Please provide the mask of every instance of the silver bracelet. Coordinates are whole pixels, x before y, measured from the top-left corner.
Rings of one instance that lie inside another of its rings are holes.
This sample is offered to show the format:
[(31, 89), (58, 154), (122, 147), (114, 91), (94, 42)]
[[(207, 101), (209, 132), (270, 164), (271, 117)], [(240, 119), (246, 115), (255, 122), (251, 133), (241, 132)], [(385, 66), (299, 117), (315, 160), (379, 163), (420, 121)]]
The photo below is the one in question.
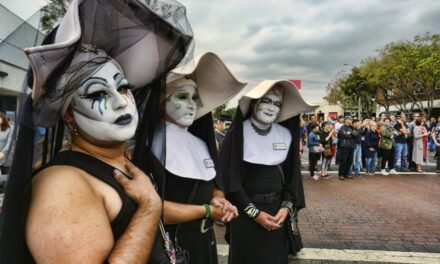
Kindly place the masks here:
[(260, 210), (252, 203), (250, 203), (244, 210), (244, 211), (248, 217), (253, 218), (251, 219), (255, 219), (260, 213)]
[(285, 202), (284, 200), (281, 204), (281, 208), (285, 208), (288, 209), (288, 212), (291, 213), (293, 212), (293, 208), (294, 206), (292, 202), (290, 201), (285, 200)]

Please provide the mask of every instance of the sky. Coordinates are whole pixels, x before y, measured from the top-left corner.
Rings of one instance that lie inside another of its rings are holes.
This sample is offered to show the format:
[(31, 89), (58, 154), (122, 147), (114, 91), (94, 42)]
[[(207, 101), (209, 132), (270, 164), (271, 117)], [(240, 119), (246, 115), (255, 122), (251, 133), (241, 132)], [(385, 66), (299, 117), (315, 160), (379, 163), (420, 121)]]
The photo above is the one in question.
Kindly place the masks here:
[[(245, 90), (250, 89), (264, 79), (302, 79), (301, 93), (306, 100), (312, 103), (319, 103), (325, 95), (327, 85), (339, 71), (350, 71), (350, 67), (343, 64), (359, 65), (362, 59), (373, 56), (388, 43), (405, 40), (411, 40), (414, 36), (426, 33), (440, 34), (440, 0), (367, 0), (363, 1), (343, 0), (275, 0), (271, 1), (241, 0), (180, 0), (187, 8), (187, 14), (195, 35), (196, 46), (195, 55), (210, 51), (219, 55), (238, 79), (249, 83)], [(45, 4), (45, 0), (0, 0), (0, 3), (24, 18), (28, 17), (40, 7)]]

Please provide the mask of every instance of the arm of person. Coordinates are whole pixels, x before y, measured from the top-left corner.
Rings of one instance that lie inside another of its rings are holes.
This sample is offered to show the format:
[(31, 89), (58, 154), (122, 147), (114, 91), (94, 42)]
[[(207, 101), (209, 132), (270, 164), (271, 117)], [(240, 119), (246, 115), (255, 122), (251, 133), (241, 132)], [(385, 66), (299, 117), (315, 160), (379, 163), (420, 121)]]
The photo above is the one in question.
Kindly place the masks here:
[(110, 223), (101, 199), (93, 191), (90, 185), (77, 172), (70, 170), (61, 170), (58, 165), (45, 169), (34, 178), (32, 196), (26, 221), (26, 240), (30, 251), (37, 263), (103, 263), (112, 250), (114, 243)]
[(350, 138), (351, 136), (348, 132), (347, 128), (346, 130), (344, 126), (340, 126), (342, 127), (340, 128), (338, 133), (338, 137), (343, 139), (346, 138)]
[(214, 187), (213, 192), (213, 197), (211, 200), (211, 205), (215, 206), (216, 207), (220, 207), (222, 210), (223, 215), (222, 220), (224, 222), (228, 222), (232, 220), (234, 218), (238, 217), (238, 212), (237, 208), (228, 201), (225, 197), (225, 195), (223, 191), (216, 187)]
[(4, 147), (0, 152), (1, 155), (2, 153), (0, 160), (4, 159), (8, 153), (9, 151), (10, 146), (12, 141), (12, 133), (13, 135), (12, 129), (8, 129), (8, 132), (7, 141)]
[(432, 139), (437, 146), (438, 144), (439, 146), (440, 142), (437, 141), (437, 132), (436, 134), (435, 129), (433, 129), (431, 135)]

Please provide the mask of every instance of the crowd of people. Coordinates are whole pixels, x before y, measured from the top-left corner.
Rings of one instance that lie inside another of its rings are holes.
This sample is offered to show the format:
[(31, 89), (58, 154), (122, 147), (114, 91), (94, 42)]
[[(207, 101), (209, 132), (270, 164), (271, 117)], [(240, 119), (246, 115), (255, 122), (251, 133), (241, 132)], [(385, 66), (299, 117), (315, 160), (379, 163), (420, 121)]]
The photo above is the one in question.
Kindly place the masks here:
[[(436, 173), (440, 173), (440, 116), (437, 120), (433, 117), (429, 119), (419, 113), (413, 113), (408, 119), (406, 113), (401, 113), (398, 117), (385, 113), (381, 113), (378, 119), (366, 117), (361, 120), (347, 116), (340, 116), (335, 120), (331, 119), (318, 122), (316, 116), (312, 115), (308, 123), (302, 122), (302, 146), (307, 146), (309, 151), (309, 164), (310, 176), (315, 180), (329, 177), (328, 171), (332, 160), (335, 159), (335, 164), (339, 165), (338, 176), (340, 180), (351, 179), (355, 177), (361, 177), (361, 171), (365, 171), (366, 175), (374, 175), (379, 167), (381, 175), (397, 174), (401, 172), (414, 171), (423, 173), (428, 157), (428, 152), (435, 153), (436, 163)], [(321, 159), (321, 166), (317, 169), (317, 163)], [(320, 170), (320, 175), (315, 174)]]

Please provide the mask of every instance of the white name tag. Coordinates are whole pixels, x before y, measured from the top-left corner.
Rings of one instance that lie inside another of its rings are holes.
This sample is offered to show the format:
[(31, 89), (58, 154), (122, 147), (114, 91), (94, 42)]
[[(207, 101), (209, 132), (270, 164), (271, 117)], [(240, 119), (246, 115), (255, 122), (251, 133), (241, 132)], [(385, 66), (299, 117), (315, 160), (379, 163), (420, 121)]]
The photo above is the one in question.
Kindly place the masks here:
[(273, 149), (276, 150), (286, 150), (286, 144), (284, 143), (273, 143)]
[(214, 165), (214, 163), (212, 159), (205, 159), (204, 162), (206, 168), (212, 168), (216, 167)]

